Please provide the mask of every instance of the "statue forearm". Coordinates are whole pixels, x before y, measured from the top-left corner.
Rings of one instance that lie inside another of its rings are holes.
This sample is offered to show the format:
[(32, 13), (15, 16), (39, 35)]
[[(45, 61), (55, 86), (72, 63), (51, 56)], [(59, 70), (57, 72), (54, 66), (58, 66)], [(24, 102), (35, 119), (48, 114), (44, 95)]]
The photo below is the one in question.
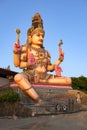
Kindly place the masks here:
[(63, 60), (58, 59), (54, 64), (50, 65), (48, 65), (47, 70), (48, 71), (54, 71), (55, 70), (55, 66), (60, 64), (62, 61)]
[(21, 68), (21, 69), (29, 67), (29, 65), (27, 61), (21, 61), (21, 53), (17, 53), (19, 52), (15, 53), (14, 51), (14, 65), (17, 67)]
[(14, 45), (14, 50), (13, 51), (14, 55), (13, 53), (14, 59), (14, 65), (17, 67), (19, 67), (20, 63), (20, 58), (21, 50), (21, 46), (18, 46), (16, 42)]
[(53, 66), (58, 65), (63, 61), (59, 58), (54, 64), (55, 65)]

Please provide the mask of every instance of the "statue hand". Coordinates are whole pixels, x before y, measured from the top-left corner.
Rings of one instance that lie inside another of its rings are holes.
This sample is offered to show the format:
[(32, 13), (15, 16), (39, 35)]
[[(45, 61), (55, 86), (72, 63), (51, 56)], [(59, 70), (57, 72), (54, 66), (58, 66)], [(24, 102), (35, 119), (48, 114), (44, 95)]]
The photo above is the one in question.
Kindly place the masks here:
[(62, 61), (64, 60), (64, 52), (62, 51), (59, 56), (59, 60)]
[(14, 51), (20, 51), (21, 49), (20, 42), (21, 41), (17, 40), (14, 45)]

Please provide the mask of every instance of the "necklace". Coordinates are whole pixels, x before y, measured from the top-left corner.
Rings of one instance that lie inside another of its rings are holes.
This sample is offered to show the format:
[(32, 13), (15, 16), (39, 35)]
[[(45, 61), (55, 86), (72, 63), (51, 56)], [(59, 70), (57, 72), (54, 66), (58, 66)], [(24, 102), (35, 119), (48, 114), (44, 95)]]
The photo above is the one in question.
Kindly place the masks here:
[(36, 51), (41, 52), (45, 52), (45, 49), (43, 48), (38, 48), (31, 46), (29, 46), (30, 48)]

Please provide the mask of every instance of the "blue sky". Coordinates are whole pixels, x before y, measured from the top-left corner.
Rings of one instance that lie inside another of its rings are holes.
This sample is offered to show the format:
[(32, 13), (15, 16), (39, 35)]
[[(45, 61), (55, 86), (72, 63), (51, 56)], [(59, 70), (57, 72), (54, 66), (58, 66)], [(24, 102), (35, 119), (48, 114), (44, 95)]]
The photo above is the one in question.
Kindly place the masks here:
[(87, 57), (86, 59), (87, 53), (87, 0), (0, 0), (0, 68), (5, 68), (9, 65), (10, 65), (11, 70), (21, 72), (21, 70), (15, 67), (13, 63), (13, 46), (16, 39), (16, 35), (15, 30), (16, 28), (20, 28), (21, 32), (21, 38), (20, 36), (21, 44), (22, 46), (26, 41), (27, 37), (26, 33), (27, 29), (31, 27), (31, 20), (33, 16), (36, 12), (39, 12), (43, 20), (45, 33), (44, 45), (46, 49), (50, 52), (51, 56), (51, 60), (53, 64), (58, 58), (58, 44), (60, 40), (61, 39), (62, 39), (64, 43), (62, 47), (65, 54), (65, 58), (63, 62), (61, 64), (63, 71), (62, 75), (72, 77), (87, 76)]

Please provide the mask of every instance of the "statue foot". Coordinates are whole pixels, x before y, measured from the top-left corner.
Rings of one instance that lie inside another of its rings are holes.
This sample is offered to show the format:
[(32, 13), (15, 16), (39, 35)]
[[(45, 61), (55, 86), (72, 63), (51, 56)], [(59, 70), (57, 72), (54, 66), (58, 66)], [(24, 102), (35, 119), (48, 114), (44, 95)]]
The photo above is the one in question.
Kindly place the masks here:
[(40, 106), (46, 106), (48, 103), (47, 102), (42, 100), (43, 99), (39, 99), (39, 101), (34, 105), (39, 107)]

